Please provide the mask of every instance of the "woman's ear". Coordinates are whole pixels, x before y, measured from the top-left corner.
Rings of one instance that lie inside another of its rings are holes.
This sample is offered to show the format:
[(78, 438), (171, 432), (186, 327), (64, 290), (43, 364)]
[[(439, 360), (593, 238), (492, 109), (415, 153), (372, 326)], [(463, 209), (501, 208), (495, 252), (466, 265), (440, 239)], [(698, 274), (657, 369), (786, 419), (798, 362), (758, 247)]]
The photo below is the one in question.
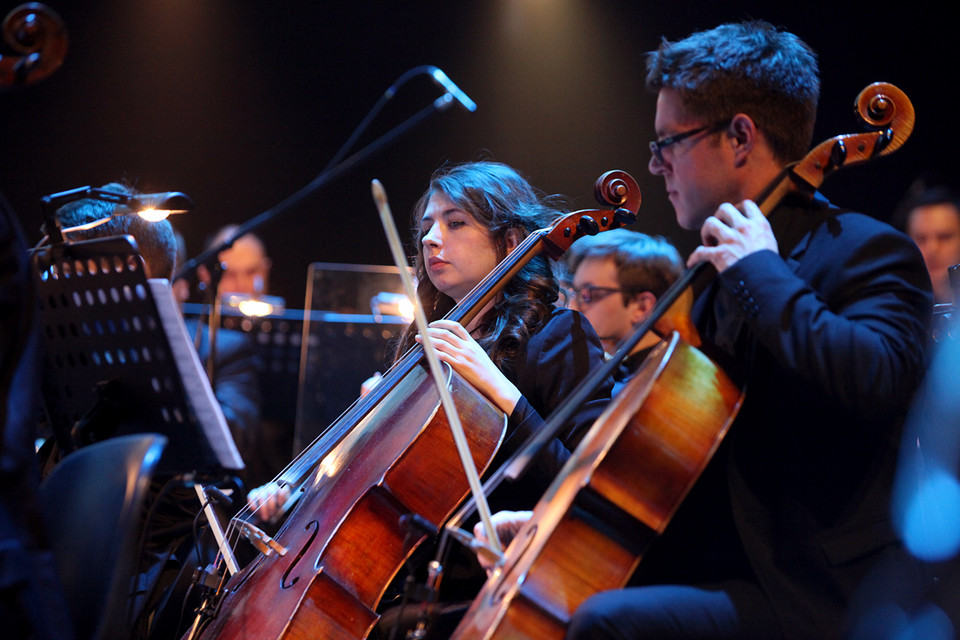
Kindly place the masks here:
[(511, 252), (522, 242), (522, 238), (520, 230), (516, 228), (512, 228), (506, 231), (505, 239), (507, 252)]

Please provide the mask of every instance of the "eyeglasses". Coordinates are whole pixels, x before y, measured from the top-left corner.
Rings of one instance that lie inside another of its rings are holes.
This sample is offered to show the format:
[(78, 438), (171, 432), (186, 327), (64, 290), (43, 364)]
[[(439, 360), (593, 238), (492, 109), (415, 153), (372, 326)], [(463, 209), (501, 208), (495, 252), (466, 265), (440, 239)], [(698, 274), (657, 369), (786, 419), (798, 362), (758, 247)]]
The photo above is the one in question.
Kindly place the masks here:
[(649, 142), (650, 151), (659, 164), (664, 164), (664, 159), (662, 153), (663, 149), (695, 135), (705, 132), (711, 133), (715, 133), (725, 128), (730, 124), (731, 120), (728, 119), (708, 126), (701, 127), (688, 131), (654, 141)]
[(597, 302), (614, 293), (619, 293), (625, 291), (621, 288), (601, 287), (587, 285), (579, 289), (566, 288), (567, 299), (575, 299), (578, 305), (590, 304)]

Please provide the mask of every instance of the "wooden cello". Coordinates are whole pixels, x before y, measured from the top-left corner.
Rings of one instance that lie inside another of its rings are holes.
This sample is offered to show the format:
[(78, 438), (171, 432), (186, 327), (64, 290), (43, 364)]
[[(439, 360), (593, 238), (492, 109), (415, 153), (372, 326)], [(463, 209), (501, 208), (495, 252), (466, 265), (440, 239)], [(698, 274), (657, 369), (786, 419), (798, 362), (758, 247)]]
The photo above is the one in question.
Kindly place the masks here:
[[(651, 543), (660, 535), (718, 448), (739, 409), (743, 394), (713, 362), (674, 334), (653, 351), (644, 364), (589, 431), (506, 550), (452, 636), (456, 640), (479, 639), (562, 638), (573, 611), (596, 592), (624, 587)], [(830, 171), (894, 152), (911, 134), (915, 118), (911, 102), (897, 87), (879, 82), (864, 89), (857, 98), (857, 110), (863, 120), (878, 131), (839, 136), (819, 144), (803, 160), (786, 168), (756, 201), (766, 216), (789, 193), (813, 194)], [(619, 362), (658, 319), (658, 310), (668, 308), (706, 266), (702, 263), (689, 271), (662, 297), (652, 315), (639, 326), (611, 360)]]
[[(398, 569), (427, 534), (420, 528), (404, 524), (414, 518), (440, 524), (466, 495), (468, 484), (433, 381), (422, 365), (423, 350), (418, 346), (408, 352), (388, 371), (374, 390), (358, 401), (279, 475), (278, 482), (298, 488), (299, 499), (277, 535), (262, 544), (263, 553), (219, 587), (200, 612), (189, 636), (204, 638), (288, 638), (359, 639), (367, 636), (377, 620), (376, 605)], [(612, 170), (599, 178), (594, 188), (600, 203), (618, 206), (617, 210), (581, 210), (563, 217), (553, 227), (533, 232), (446, 316), (466, 325), (531, 258), (541, 251), (558, 258), (576, 238), (633, 222), (640, 200), (639, 187), (630, 175)], [(448, 382), (477, 468), (484, 469), (492, 459), (505, 433), (506, 417), (451, 370)]]

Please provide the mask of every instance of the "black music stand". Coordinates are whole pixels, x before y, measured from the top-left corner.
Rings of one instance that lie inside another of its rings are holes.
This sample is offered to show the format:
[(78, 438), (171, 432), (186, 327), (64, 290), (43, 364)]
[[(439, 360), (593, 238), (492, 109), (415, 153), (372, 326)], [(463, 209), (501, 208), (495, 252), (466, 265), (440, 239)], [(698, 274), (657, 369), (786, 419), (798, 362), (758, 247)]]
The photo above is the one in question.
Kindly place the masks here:
[(43, 330), (44, 355), (43, 378), (44, 409), (59, 447), (66, 454), (89, 443), (121, 435), (150, 432), (164, 435), (169, 443), (158, 468), (158, 473), (220, 474), (242, 470), (243, 463), (189, 338), (167, 282), (148, 280), (133, 237), (116, 236), (44, 247), (33, 254), (33, 266)]

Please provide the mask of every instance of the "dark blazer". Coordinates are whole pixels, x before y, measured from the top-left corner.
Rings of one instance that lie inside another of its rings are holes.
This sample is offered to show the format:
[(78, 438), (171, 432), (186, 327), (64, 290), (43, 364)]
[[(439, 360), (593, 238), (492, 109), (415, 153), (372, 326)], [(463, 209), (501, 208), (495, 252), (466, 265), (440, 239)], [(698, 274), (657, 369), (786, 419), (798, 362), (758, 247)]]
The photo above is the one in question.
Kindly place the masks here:
[[(494, 467), (498, 466), (544, 426), (549, 417), (578, 387), (593, 371), (604, 365), (603, 348), (591, 325), (581, 313), (563, 308), (554, 308), (545, 322), (535, 329), (529, 339), (522, 359), (504, 367), (504, 374), (516, 385), (522, 396), (509, 418), (505, 440), (494, 461)], [(577, 409), (555, 438), (539, 456), (530, 470), (522, 491), (511, 491), (509, 503), (500, 508), (529, 509), (537, 502), (586, 432), (609, 404), (613, 382), (612, 377), (603, 382), (590, 396), (589, 400)]]
[[(787, 638), (838, 638), (848, 602), (871, 565), (883, 553), (901, 553), (890, 519), (891, 487), (904, 414), (924, 371), (931, 303), (930, 284), (920, 253), (911, 240), (889, 226), (864, 215), (837, 210), (818, 198), (814, 204), (788, 203), (769, 216), (782, 254), (765, 251), (751, 254), (720, 274), (698, 299), (693, 312), (707, 352), (746, 388), (746, 399), (721, 449), (677, 518), (680, 547), (659, 567), (694, 582), (736, 575), (756, 579), (774, 606)], [(691, 540), (706, 551), (690, 556)]]

